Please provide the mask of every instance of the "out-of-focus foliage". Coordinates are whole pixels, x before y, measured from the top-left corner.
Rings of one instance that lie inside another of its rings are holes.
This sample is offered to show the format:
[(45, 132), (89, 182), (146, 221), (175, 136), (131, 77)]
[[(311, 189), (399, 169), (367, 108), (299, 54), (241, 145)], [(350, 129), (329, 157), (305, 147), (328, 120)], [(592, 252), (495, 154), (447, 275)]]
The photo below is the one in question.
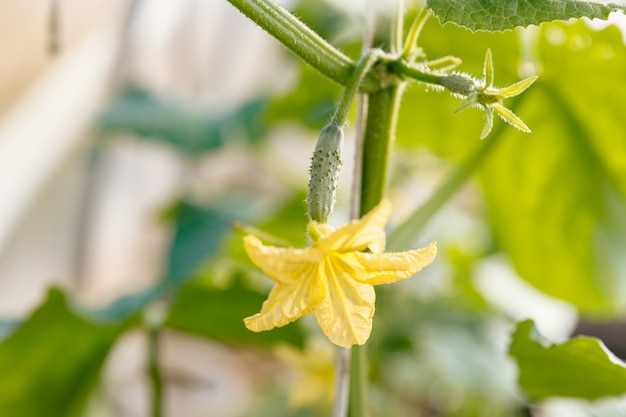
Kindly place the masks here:
[(243, 318), (254, 314), (260, 307), (266, 297), (257, 291), (252, 290), (243, 286), (240, 280), (236, 280), (225, 289), (212, 287), (201, 282), (193, 282), (182, 287), (177, 295), (167, 322), (167, 326), (179, 330), (203, 336), (221, 342), (255, 346), (269, 346), (277, 342), (290, 343), (302, 347), (304, 335), (299, 323), (295, 323), (271, 332), (254, 333), (246, 329), (243, 322)]
[(20, 323), (20, 321), (16, 319), (4, 319), (0, 321), (0, 341), (1, 341), (13, 331)]
[[(620, 70), (626, 63), (626, 50), (621, 43), (620, 33), (613, 27), (600, 32), (591, 31), (581, 22), (573, 25), (554, 24), (540, 32), (538, 51), (542, 67), (546, 69), (540, 81), (528, 91), (520, 110), (535, 133), (526, 137), (510, 132), (485, 166), (482, 178), (496, 240), (512, 259), (520, 275), (545, 293), (574, 303), (585, 313), (608, 313), (624, 302), (624, 293), (620, 288), (618, 270), (606, 249), (609, 236), (615, 232), (615, 222), (611, 215), (612, 205), (618, 205), (623, 220), (626, 193), (624, 169), (626, 158), (626, 130), (616, 109), (626, 107), (626, 97), (616, 92), (625, 86), (625, 78)], [(624, 237), (612, 241), (613, 249), (624, 248)], [(556, 36), (564, 37), (564, 42), (556, 45), (551, 40)]]
[(218, 116), (203, 110), (158, 98), (145, 91), (131, 86), (101, 117), (98, 128), (103, 134), (122, 133), (131, 133), (144, 138), (162, 141), (170, 144), (183, 152), (193, 155), (202, 154), (217, 149), (233, 138), (233, 135), (243, 135), (245, 139), (254, 140), (265, 134), (261, 120), (264, 107), (263, 101), (252, 101), (226, 116)]
[[(498, 246), (510, 256), (521, 276), (546, 293), (576, 304), (584, 312), (596, 314), (610, 312), (623, 302), (623, 291), (618, 287), (616, 258), (605, 248), (623, 245), (614, 238), (617, 219), (610, 213), (620, 212), (626, 189), (623, 185), (626, 147), (626, 134), (618, 109), (626, 107), (626, 99), (620, 92), (625, 80), (620, 70), (625, 65), (626, 53), (619, 31), (613, 26), (601, 31), (591, 30), (583, 21), (573, 24), (550, 24), (525, 35), (528, 44), (522, 52), (514, 46), (519, 45), (516, 34), (469, 34), (461, 29), (428, 26), (424, 38), (424, 48), (437, 56), (448, 50), (463, 57), (470, 72), (479, 72), (484, 47), (492, 48), (500, 83), (506, 84), (515, 79), (520, 68), (542, 70), (539, 81), (521, 96), (515, 109), (534, 131), (529, 136), (510, 129), (503, 129), (504, 138), (485, 164), (481, 180), (487, 199), (490, 220)], [(425, 145), (441, 155), (459, 159), (475, 146), (480, 131), (481, 115), (477, 112), (451, 115), (457, 100), (442, 94), (423, 94), (422, 88), (415, 86), (407, 93), (402, 111), (397, 141), (404, 146)]]
[(335, 103), (341, 93), (339, 87), (308, 66), (302, 66), (297, 86), (281, 97), (271, 99), (267, 112), (267, 123), (273, 123), (287, 121), (299, 123), (319, 131), (327, 123), (333, 111)]
[(224, 210), (217, 210), (213, 208), (205, 208), (196, 206), (187, 202), (181, 202), (171, 213), (175, 221), (176, 229), (170, 249), (168, 257), (166, 276), (166, 282), (170, 284), (176, 284), (190, 277), (197, 268), (209, 260), (218, 253), (223, 236), (230, 230), (230, 223), (235, 220), (234, 209), (228, 216)]
[(577, 337), (562, 344), (552, 344), (540, 335), (531, 320), (518, 323), (509, 352), (517, 361), (520, 367), (519, 382), (526, 394), (535, 399), (550, 397), (572, 397), (592, 399), (623, 394), (626, 390), (626, 368), (623, 362), (615, 357), (598, 339), (586, 337)]
[(111, 324), (93, 322), (79, 316), (68, 306), (66, 298), (61, 291), (54, 289), (49, 292), (47, 300), (12, 334), (0, 344), (0, 415), (10, 416), (39, 417), (54, 413), (55, 417), (79, 417), (91, 391), (98, 381), (102, 365), (112, 345), (124, 328), (125, 323)]

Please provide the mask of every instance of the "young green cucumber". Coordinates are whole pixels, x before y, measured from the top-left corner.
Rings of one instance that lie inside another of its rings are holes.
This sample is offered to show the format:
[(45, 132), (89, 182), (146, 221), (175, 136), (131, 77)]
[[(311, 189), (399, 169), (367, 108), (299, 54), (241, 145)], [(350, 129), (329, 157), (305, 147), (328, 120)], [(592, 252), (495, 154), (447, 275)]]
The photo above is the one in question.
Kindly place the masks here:
[(306, 200), (309, 208), (309, 215), (312, 221), (320, 223), (327, 223), (332, 214), (335, 202), (335, 198), (339, 175), (340, 168), (342, 164), (341, 154), (343, 143), (343, 130), (341, 126), (330, 123), (321, 132), (312, 157), (310, 170), (309, 193)]

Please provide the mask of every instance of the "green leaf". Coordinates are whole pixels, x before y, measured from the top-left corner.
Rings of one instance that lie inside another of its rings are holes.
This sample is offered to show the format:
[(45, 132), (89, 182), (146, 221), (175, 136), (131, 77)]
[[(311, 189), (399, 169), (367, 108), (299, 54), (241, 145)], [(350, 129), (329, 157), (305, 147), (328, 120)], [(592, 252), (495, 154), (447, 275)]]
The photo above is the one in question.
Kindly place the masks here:
[(500, 31), (558, 20), (565, 20), (584, 17), (606, 19), (612, 11), (626, 11), (626, 2), (622, 0), (611, 1), (587, 0), (554, 0), (548, 1), (526, 0), (428, 0), (427, 5), (438, 18), (445, 23), (450, 22), (471, 30)]
[[(584, 22), (544, 24), (536, 34), (537, 45), (528, 47), (538, 52), (537, 61), (520, 61), (523, 54), (514, 33), (472, 33), (453, 27), (442, 28), (434, 22), (428, 22), (421, 39), (423, 48), (437, 56), (447, 51), (464, 58), (462, 70), (478, 75), (482, 70), (482, 57), (487, 46), (492, 49), (497, 85), (509, 85), (519, 80), (519, 68), (542, 68), (539, 80), (516, 99), (508, 99), (503, 102), (523, 119), (532, 130), (532, 134), (519, 133), (507, 125), (502, 131), (504, 135), (488, 157), (481, 178), (487, 201), (487, 210), (498, 249), (507, 253), (520, 276), (545, 293), (572, 302), (586, 313), (605, 314), (624, 310), (626, 299), (626, 266), (622, 254), (626, 249), (626, 227), (622, 225), (626, 208), (626, 126), (623, 122), (623, 110), (626, 106), (624, 68), (626, 64), (626, 53), (620, 32), (614, 25), (600, 31), (590, 30)], [(479, 111), (472, 110), (456, 115), (451, 114), (460, 101), (446, 94), (425, 93), (418, 84), (407, 91), (399, 121), (398, 143), (403, 146), (424, 145), (438, 154), (457, 161), (465, 159), (478, 144), (482, 118)], [(494, 129), (498, 130), (501, 120), (494, 120)]]
[(223, 238), (230, 229), (230, 225), (234, 218), (235, 208), (230, 214), (226, 214), (221, 210), (214, 208), (206, 208), (183, 202), (175, 211), (175, 221), (176, 231), (169, 251), (166, 278), (167, 282), (176, 284), (191, 276), (195, 269), (204, 263), (208, 262), (218, 251)]
[(306, 232), (308, 223), (306, 199), (306, 193), (302, 192), (297, 192), (283, 203), (281, 207), (266, 220), (257, 226), (259, 229), (279, 237), (295, 247), (302, 247), (306, 246)]
[(531, 319), (518, 324), (509, 351), (518, 363), (519, 369), (519, 383), (527, 395), (534, 399), (553, 397), (573, 397), (591, 400), (603, 397), (620, 395), (626, 393), (626, 365), (614, 356), (599, 339), (584, 336), (580, 336), (561, 344), (550, 344), (538, 332)]
[(158, 98), (138, 88), (129, 88), (101, 116), (97, 126), (104, 134), (121, 133), (132, 133), (146, 139), (161, 141), (169, 144), (184, 152), (193, 156), (219, 148), (232, 139), (242, 135), (249, 140), (254, 140), (265, 134), (263, 119), (265, 104), (264, 100), (254, 100), (230, 113), (218, 115), (206, 112), (205, 110), (192, 108)]
[[(626, 64), (626, 52), (619, 32), (614, 27), (600, 32), (591, 32), (583, 22), (573, 25), (555, 24), (544, 27), (541, 33), (542, 66), (546, 69), (539, 82), (521, 96), (523, 103), (517, 111), (533, 130), (533, 134), (525, 135), (509, 130), (500, 145), (490, 157), (482, 173), (482, 181), (489, 206), (489, 215), (498, 245), (509, 254), (517, 271), (522, 277), (547, 294), (572, 302), (586, 313), (605, 314), (625, 305), (624, 270), (614, 263), (619, 261), (606, 248), (618, 250), (626, 245), (626, 235), (615, 236), (615, 211), (622, 220), (626, 209), (626, 130), (621, 109), (626, 108), (626, 97), (622, 93), (626, 87), (623, 69)], [(609, 246), (606, 238), (613, 235)]]
[(164, 287), (161, 282), (138, 292), (123, 296), (115, 300), (110, 304), (102, 308), (96, 310), (77, 307), (77, 310), (87, 318), (95, 321), (108, 323), (119, 322), (127, 320), (132, 320), (133, 316), (137, 315), (141, 310), (151, 302), (159, 297), (163, 293)]
[(13, 331), (18, 327), (21, 322), (19, 320), (15, 319), (4, 319), (0, 320), (0, 341), (1, 341), (6, 337), (10, 335), (12, 331)]
[(245, 328), (243, 321), (244, 318), (258, 312), (266, 297), (245, 287), (236, 279), (228, 289), (222, 289), (211, 287), (199, 281), (192, 281), (182, 287), (172, 307), (166, 326), (178, 330), (196, 334), (222, 342), (262, 346), (268, 346), (279, 341), (293, 344), (299, 346), (303, 345), (304, 335), (299, 323), (293, 323), (287, 326), (266, 332), (254, 333)]
[(75, 314), (68, 306), (65, 297), (61, 291), (53, 289), (44, 304), (38, 309), (0, 345), (0, 415), (5, 416), (36, 417), (47, 416), (72, 417), (81, 415), (87, 399), (98, 379), (102, 365), (113, 343), (124, 328), (124, 324), (105, 325), (90, 322)]

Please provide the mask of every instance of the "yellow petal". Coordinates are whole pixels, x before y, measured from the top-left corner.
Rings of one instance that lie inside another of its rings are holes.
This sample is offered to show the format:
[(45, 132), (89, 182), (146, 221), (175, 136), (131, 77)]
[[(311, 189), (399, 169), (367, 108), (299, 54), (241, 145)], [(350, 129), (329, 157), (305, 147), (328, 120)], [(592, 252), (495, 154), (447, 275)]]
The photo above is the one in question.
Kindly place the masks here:
[[(437, 252), (436, 243), (432, 242), (429, 246), (420, 249), (398, 253), (376, 254), (372, 254), (360, 252), (352, 254), (353, 260), (357, 265), (355, 269), (354, 278), (360, 282), (372, 285), (388, 284), (400, 280), (408, 278), (433, 262)], [(348, 255), (343, 260), (348, 261)]]
[(263, 304), (261, 312), (244, 319), (244, 323), (248, 329), (257, 332), (268, 330), (277, 327), (281, 327), (313, 311), (316, 306), (325, 296), (325, 289), (323, 281), (317, 280), (317, 266), (313, 266), (307, 275), (302, 276), (298, 281), (288, 285), (280, 284), (275, 285), (270, 292), (268, 298)]
[(324, 333), (333, 344), (343, 347), (348, 348), (355, 344), (364, 344), (369, 337), (372, 326), (372, 318), (374, 313), (375, 293), (372, 286), (355, 281), (344, 268), (342, 263), (330, 258), (325, 264), (323, 272), (327, 287), (327, 295), (316, 307), (314, 311), (319, 325)]
[(320, 262), (322, 254), (315, 248), (300, 249), (290, 248), (280, 248), (263, 245), (260, 239), (252, 235), (249, 235), (244, 238), (244, 246), (245, 250), (252, 261), (256, 265), (270, 278), (277, 283), (288, 284), (300, 279), (304, 272), (308, 270), (313, 266)]
[(349, 224), (338, 229), (330, 235), (319, 239), (317, 243), (319, 247), (328, 250), (344, 253), (364, 250), (368, 248), (375, 253), (380, 253), (384, 252), (385, 242), (385, 225), (389, 217), (391, 210), (391, 203), (385, 198), (381, 203), (360, 219), (353, 221)]

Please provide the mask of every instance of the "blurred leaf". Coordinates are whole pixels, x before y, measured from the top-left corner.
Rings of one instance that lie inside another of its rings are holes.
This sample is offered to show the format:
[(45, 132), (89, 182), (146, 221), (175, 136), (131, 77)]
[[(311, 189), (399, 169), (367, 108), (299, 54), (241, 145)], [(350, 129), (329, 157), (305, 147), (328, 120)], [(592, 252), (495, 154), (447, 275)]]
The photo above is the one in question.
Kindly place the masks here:
[(216, 254), (225, 235), (230, 229), (230, 225), (235, 217), (235, 209), (229, 214), (216, 208), (203, 208), (183, 201), (174, 212), (176, 231), (168, 255), (168, 263), (166, 275), (166, 281), (171, 284), (176, 284), (187, 278), (189, 278), (196, 268), (210, 259)]
[(166, 323), (168, 327), (178, 330), (196, 334), (226, 343), (244, 344), (262, 346), (268, 346), (279, 341), (293, 344), (299, 346), (303, 345), (304, 335), (299, 323), (293, 323), (285, 327), (266, 332), (254, 333), (245, 328), (243, 319), (258, 312), (266, 297), (243, 286), (237, 279), (232, 284), (228, 289), (220, 289), (208, 286), (198, 281), (193, 281), (181, 287), (180, 291), (171, 309), (170, 315)]
[(113, 343), (124, 328), (124, 324), (105, 325), (88, 322), (71, 311), (68, 307), (65, 297), (61, 291), (54, 289), (49, 292), (47, 301), (38, 309), (10, 336), (0, 344), (0, 415), (5, 416), (33, 417), (50, 416), (67, 417), (80, 415), (88, 396), (96, 383), (103, 363)]
[(13, 331), (20, 325), (21, 321), (16, 319), (1, 319), (0, 322), (0, 342), (5, 338), (10, 335), (12, 331)]
[(459, 305), (468, 310), (477, 313), (487, 313), (491, 312), (489, 304), (478, 290), (475, 285), (473, 278), (473, 271), (475, 267), (475, 262), (480, 259), (478, 255), (471, 255), (462, 251), (460, 248), (452, 247), (445, 252), (445, 257), (448, 260), (453, 271), (453, 279), (454, 291), (453, 296)]
[[(410, 281), (420, 278), (416, 277), (393, 286), (381, 286), (376, 289), (377, 302), (372, 335), (368, 343), (368, 355), (371, 372), (378, 385), (386, 388), (383, 406), (389, 406), (400, 399), (406, 400), (404, 406), (415, 410), (418, 403), (425, 410), (438, 410), (437, 415), (471, 416), (482, 415), (489, 409), (489, 415), (511, 417), (516, 404), (513, 379), (505, 356), (496, 340), (500, 339), (499, 322), (497, 312), (485, 309), (479, 309), (452, 293), (449, 297), (426, 296), (420, 291), (421, 283)], [(454, 411), (446, 413), (453, 403)], [(405, 411), (402, 416), (415, 415)]]
[(138, 88), (129, 88), (101, 116), (97, 126), (105, 134), (124, 132), (132, 133), (144, 138), (166, 142), (180, 150), (193, 156), (219, 148), (233, 138), (242, 136), (251, 141), (265, 135), (265, 125), (263, 124), (264, 100), (254, 100), (228, 114), (218, 115), (199, 109), (195, 109), (158, 98)]
[(611, 11), (626, 11), (626, 1), (620, 0), (609, 1), (587, 0), (558, 0), (544, 1), (522, 0), (428, 0), (426, 5), (445, 23), (451, 22), (472, 30), (501, 31), (521, 26), (537, 25), (544, 22), (584, 17), (606, 19)]
[(315, 130), (321, 130), (330, 118), (334, 110), (335, 102), (340, 96), (340, 86), (330, 81), (316, 70), (305, 64), (301, 64), (298, 83), (291, 89), (283, 95), (270, 100), (266, 117), (267, 122), (271, 125), (277, 122), (290, 121), (301, 123)]
[(548, 343), (538, 332), (531, 319), (518, 324), (510, 348), (510, 353), (518, 363), (520, 371), (519, 382), (526, 394), (535, 399), (551, 397), (572, 397), (590, 399), (626, 394), (626, 366), (610, 352), (599, 339), (581, 336), (559, 345)]
[[(621, 110), (626, 107), (624, 68), (626, 64), (626, 53), (620, 31), (614, 25), (600, 31), (590, 30), (584, 22), (543, 24), (539, 30), (529, 32), (524, 39), (536, 41), (536, 49), (529, 43), (525, 52), (521, 53), (515, 33), (472, 33), (448, 26), (445, 30), (429, 21), (420, 40), (425, 50), (435, 58), (448, 52), (461, 57), (465, 61), (460, 69), (475, 74), (481, 74), (484, 49), (489, 46), (493, 52), (497, 85), (507, 85), (519, 80), (518, 70), (543, 69), (538, 82), (516, 99), (507, 101), (532, 130), (533, 134), (521, 134), (508, 126), (481, 173), (488, 204), (489, 215), (498, 248), (507, 252), (522, 277), (547, 294), (572, 302), (586, 313), (605, 314), (617, 306), (623, 309), (626, 298), (625, 280), (626, 264), (620, 255), (626, 244), (626, 228), (617, 226), (624, 222), (626, 186), (626, 128)], [(398, 143), (403, 146), (426, 146), (438, 154), (457, 160), (465, 159), (476, 145), (483, 121), (479, 111), (451, 115), (459, 101), (446, 94), (424, 93), (422, 87), (415, 85), (407, 92), (399, 121)], [(538, 61), (522, 63), (520, 56), (538, 57)]]
[[(587, 313), (599, 314), (614, 310), (616, 304), (624, 301), (623, 270), (611, 268), (609, 256), (598, 240), (616, 223), (608, 221), (609, 204), (619, 204), (624, 210), (618, 215), (622, 220), (626, 211), (624, 196), (626, 192), (626, 131), (620, 109), (626, 108), (626, 97), (621, 93), (626, 86), (622, 70), (626, 65), (626, 52), (620, 34), (615, 28), (593, 33), (583, 22), (572, 25), (555, 24), (544, 28), (541, 33), (540, 46), (546, 71), (537, 84), (524, 94), (520, 112), (534, 131), (533, 135), (522, 135), (510, 129), (485, 166), (482, 179), (489, 206), (490, 218), (498, 244), (510, 255), (517, 270), (522, 277), (547, 294), (572, 302)], [(563, 43), (554, 44), (555, 31), (559, 32)], [(572, 49), (572, 45), (579, 45), (581, 49)], [(625, 236), (618, 239), (623, 246)], [(610, 57), (605, 54), (610, 49)]]
[(100, 309), (90, 309), (78, 308), (78, 311), (86, 317), (93, 320), (101, 322), (118, 322), (126, 320), (139, 313), (151, 302), (159, 297), (163, 292), (164, 286), (159, 283), (148, 288), (129, 295), (122, 296), (108, 305)]
[(307, 214), (306, 193), (298, 192), (289, 199), (268, 219), (258, 225), (259, 229), (271, 234), (279, 237), (295, 247), (302, 247), (306, 246), (306, 232), (309, 219)]

